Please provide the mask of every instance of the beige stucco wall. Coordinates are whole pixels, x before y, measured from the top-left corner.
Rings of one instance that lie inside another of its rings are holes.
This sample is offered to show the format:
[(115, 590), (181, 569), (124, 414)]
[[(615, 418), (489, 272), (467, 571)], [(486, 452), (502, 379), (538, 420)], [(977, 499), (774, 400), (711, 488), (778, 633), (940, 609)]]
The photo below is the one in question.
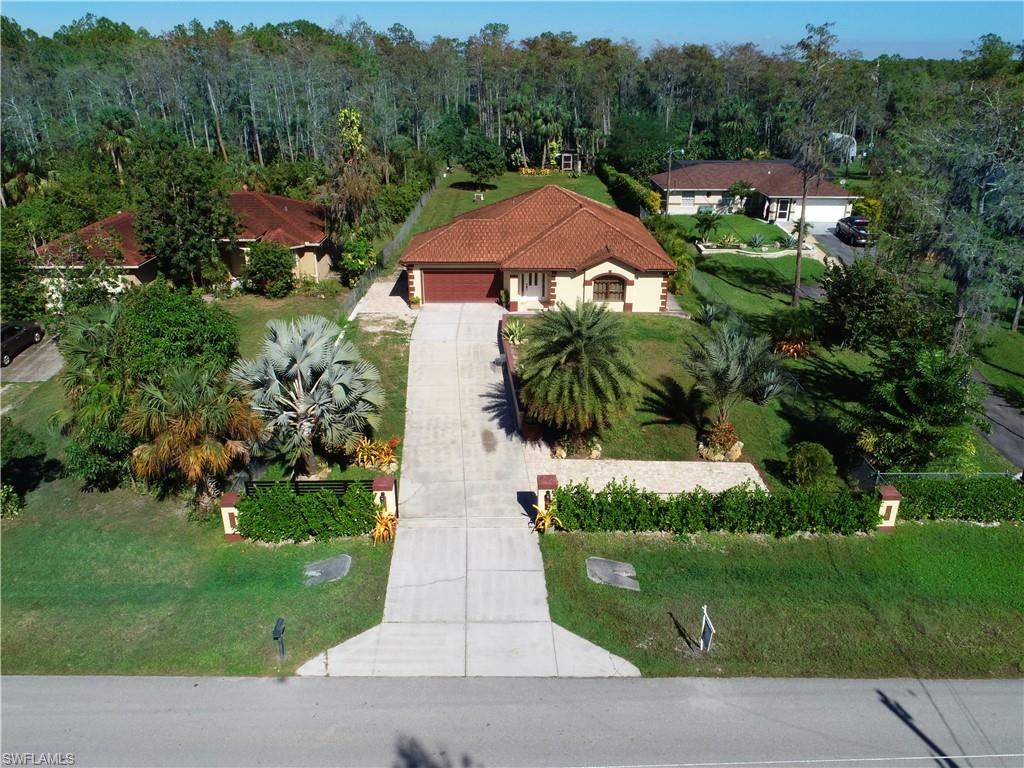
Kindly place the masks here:
[[(674, 191), (669, 198), (668, 213), (673, 214), (695, 214), (703, 206), (711, 206), (716, 208), (721, 205), (725, 190), (717, 191), (697, 191), (693, 193), (693, 203), (683, 205), (683, 193)], [(741, 208), (739, 204), (744, 202), (740, 199), (736, 199), (730, 209), (735, 211)]]
[(558, 300), (573, 306), (577, 301), (593, 301), (593, 285), (586, 285), (586, 281), (611, 273), (628, 280), (634, 280), (634, 285), (625, 285), (625, 302), (604, 302), (608, 308), (614, 311), (623, 311), (625, 303), (632, 304), (632, 312), (656, 312), (660, 311), (662, 277), (662, 273), (636, 273), (630, 269), (613, 261), (606, 261), (592, 267), (579, 274), (561, 273), (556, 274), (556, 295)]

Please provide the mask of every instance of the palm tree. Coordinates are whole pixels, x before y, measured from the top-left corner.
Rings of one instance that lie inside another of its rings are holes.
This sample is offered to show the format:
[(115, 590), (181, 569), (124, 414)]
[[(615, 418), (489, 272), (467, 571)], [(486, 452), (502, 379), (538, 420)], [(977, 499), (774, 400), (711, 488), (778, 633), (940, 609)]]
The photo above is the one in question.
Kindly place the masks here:
[(95, 141), (98, 151), (102, 154), (109, 154), (118, 176), (119, 183), (123, 186), (124, 159), (131, 146), (134, 137), (135, 119), (131, 112), (121, 107), (105, 107), (97, 113), (95, 132)]
[(722, 218), (722, 215), (712, 210), (700, 210), (694, 217), (694, 225), (699, 237), (703, 242), (707, 242), (708, 238), (715, 232)]
[(359, 437), (378, 423), (380, 410), (385, 400), (377, 369), (362, 359), (354, 345), (345, 339), (341, 327), (323, 317), (310, 315), (291, 322), (276, 320), (269, 322), (260, 354), (257, 358), (237, 360), (231, 371), (231, 378), (239, 383), (248, 395), (253, 408), (266, 422), (270, 431), (269, 446), (283, 454), (296, 470), (301, 468), (311, 475), (316, 469), (316, 447), (323, 447), (332, 450), (351, 449)]
[(577, 303), (575, 310), (559, 302), (559, 311), (543, 313), (531, 329), (520, 366), (521, 396), (528, 414), (538, 421), (567, 431), (576, 441), (608, 424), (612, 415), (632, 400), (637, 373), (631, 358), (621, 319), (601, 305), (592, 303)]
[(733, 326), (720, 327), (712, 330), (708, 339), (692, 341), (684, 362), (686, 367), (696, 380), (696, 387), (709, 396), (716, 410), (715, 426), (728, 424), (731, 409), (740, 401), (748, 399), (758, 404), (765, 404), (781, 393), (786, 384), (780, 364), (772, 351), (770, 338), (766, 337), (754, 337)]
[(151, 383), (144, 384), (133, 399), (124, 420), (124, 426), (131, 435), (146, 441), (133, 450), (131, 460), (132, 472), (146, 480), (159, 481), (176, 472), (195, 488), (195, 501), (202, 510), (210, 509), (217, 491), (217, 480), (236, 464), (248, 461), (250, 445), (258, 440), (263, 432), (263, 424), (238, 390), (229, 385), (221, 373), (188, 365), (168, 370), (159, 384)]
[(551, 140), (561, 138), (565, 125), (569, 120), (570, 116), (565, 107), (560, 103), (552, 99), (548, 99), (539, 103), (533, 112), (533, 126), (542, 146), (541, 169), (547, 166), (548, 145)]
[(117, 365), (113, 354), (115, 329), (120, 312), (120, 304), (97, 304), (81, 315), (72, 316), (68, 321), (67, 329), (61, 337), (59, 346), (64, 362), (61, 382), (69, 404), (49, 417), (51, 424), (64, 432), (77, 428), (97, 426), (115, 429), (124, 411), (128, 389), (127, 381)]

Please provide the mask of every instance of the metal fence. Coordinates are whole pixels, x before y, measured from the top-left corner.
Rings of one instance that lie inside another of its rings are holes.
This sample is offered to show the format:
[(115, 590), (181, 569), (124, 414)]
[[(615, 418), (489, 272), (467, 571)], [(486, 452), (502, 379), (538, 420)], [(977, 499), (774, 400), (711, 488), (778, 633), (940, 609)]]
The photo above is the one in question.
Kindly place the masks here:
[(863, 463), (874, 476), (874, 485), (890, 484), (903, 479), (909, 480), (920, 479), (933, 479), (950, 481), (961, 478), (971, 478), (1000, 477), (1011, 478), (1015, 476), (1008, 471), (998, 472), (883, 472), (875, 468), (868, 460), (864, 458)]
[(422, 196), (394, 236), (377, 255), (375, 265), (364, 273), (348, 295), (340, 302), (335, 321), (350, 317), (355, 307), (378, 278), (389, 273), (400, 255), (416, 221), (437, 187), (439, 178), (435, 178), (431, 186)]

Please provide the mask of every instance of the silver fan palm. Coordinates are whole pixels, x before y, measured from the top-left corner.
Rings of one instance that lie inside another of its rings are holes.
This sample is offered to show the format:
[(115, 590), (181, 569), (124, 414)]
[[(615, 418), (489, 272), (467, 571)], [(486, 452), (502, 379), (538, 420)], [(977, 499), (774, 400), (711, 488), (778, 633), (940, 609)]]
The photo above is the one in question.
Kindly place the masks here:
[(344, 330), (324, 317), (308, 315), (291, 322), (276, 320), (268, 322), (266, 335), (259, 356), (254, 359), (241, 359), (232, 366), (231, 376), (247, 393), (253, 410), (263, 418), (269, 431), (265, 447), (284, 455), (291, 465), (313, 473), (316, 467), (315, 451), (318, 446), (333, 450), (350, 449), (358, 437), (377, 425), (384, 398), (377, 369), (361, 358), (355, 346), (344, 338)]

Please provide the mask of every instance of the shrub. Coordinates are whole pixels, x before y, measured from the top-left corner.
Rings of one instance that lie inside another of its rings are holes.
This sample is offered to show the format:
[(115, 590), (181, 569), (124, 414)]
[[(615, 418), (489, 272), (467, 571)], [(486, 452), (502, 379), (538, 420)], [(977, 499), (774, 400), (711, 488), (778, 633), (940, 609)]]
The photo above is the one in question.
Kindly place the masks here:
[(982, 522), (1009, 521), (1024, 522), (1024, 484), (1010, 477), (964, 477), (950, 480), (934, 479), (918, 479), (898, 480), (893, 483), (903, 496), (899, 512), (900, 518), (912, 520), (958, 519)]
[(239, 334), (234, 318), (220, 305), (207, 303), (185, 291), (175, 290), (165, 281), (158, 280), (129, 291), (121, 302), (121, 312), (115, 328), (112, 358), (120, 364), (130, 381), (153, 381), (165, 370), (181, 362), (191, 361), (199, 367), (225, 371), (237, 355)]
[(422, 195), (430, 185), (424, 184), (419, 178), (409, 183), (385, 186), (377, 197), (376, 203), (377, 209), (381, 216), (394, 223), (399, 223), (405, 220), (415, 207)]
[(763, 235), (759, 233), (753, 233), (748, 240), (748, 245), (751, 247), (758, 248), (765, 244), (765, 239)]
[(22, 501), (12, 486), (5, 484), (0, 485), (0, 517), (7, 518), (18, 516), (21, 512), (23, 508)]
[(814, 442), (799, 442), (790, 451), (787, 472), (790, 478), (801, 487), (819, 486), (827, 487), (835, 483), (836, 477), (836, 467), (831, 453), (821, 444)]
[(373, 528), (377, 511), (372, 492), (361, 484), (354, 483), (349, 486), (340, 501), (335, 493), (327, 489), (309, 494), (298, 494), (291, 483), (282, 482), (239, 499), (237, 524), (239, 533), (250, 539), (269, 542), (296, 541), (368, 534)]
[(118, 487), (129, 475), (129, 458), (133, 443), (132, 437), (120, 429), (112, 429), (100, 424), (94, 424), (79, 431), (68, 443), (65, 449), (65, 464), (68, 474), (83, 481), (86, 488), (101, 490), (108, 490)]
[(370, 240), (363, 236), (355, 236), (347, 241), (344, 245), (339, 260), (339, 268), (347, 285), (351, 288), (364, 273), (374, 265), (376, 255)]
[(44, 452), (44, 448), (38, 439), (31, 433), (18, 424), (14, 423), (10, 416), (4, 415), (0, 420), (0, 462), (4, 465), (11, 461), (38, 455)]
[(570, 484), (559, 488), (554, 495), (559, 515), (566, 528), (587, 531), (664, 531), (680, 534), (702, 531), (723, 531), (785, 536), (800, 532), (832, 532), (846, 534), (875, 529), (879, 507), (872, 496), (855, 497), (845, 490), (838, 493), (829, 493), (818, 487), (785, 489), (773, 494), (748, 486), (738, 486), (713, 495), (702, 488), (667, 497), (639, 489), (630, 482), (612, 483), (595, 492), (584, 484)]
[(651, 190), (631, 176), (620, 172), (608, 163), (598, 162), (596, 166), (596, 173), (605, 185), (618, 207), (635, 215), (640, 215), (646, 213), (657, 213), (660, 209), (660, 196)]
[(286, 246), (272, 242), (261, 242), (253, 245), (249, 250), (244, 279), (244, 284), (247, 291), (275, 298), (283, 298), (291, 292), (294, 286), (294, 276), (295, 256)]

